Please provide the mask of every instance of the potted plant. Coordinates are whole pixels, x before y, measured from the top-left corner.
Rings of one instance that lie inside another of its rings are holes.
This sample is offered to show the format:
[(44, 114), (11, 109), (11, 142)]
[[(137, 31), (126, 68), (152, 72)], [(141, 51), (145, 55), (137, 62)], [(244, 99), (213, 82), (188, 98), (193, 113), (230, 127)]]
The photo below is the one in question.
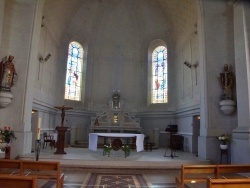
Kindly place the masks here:
[(8, 126), (5, 126), (3, 130), (1, 129), (0, 128), (0, 133), (2, 137), (2, 139), (3, 139), (5, 143), (9, 144), (12, 140), (16, 140), (16, 138), (13, 130), (10, 130), (12, 129)]
[(227, 134), (223, 134), (219, 136), (218, 137), (219, 141), (221, 141), (220, 148), (223, 149), (227, 149), (228, 148), (228, 144), (231, 143), (231, 135)]
[(112, 149), (111, 143), (110, 145), (104, 145), (103, 149), (104, 155), (106, 155), (110, 156), (110, 153)]
[(125, 156), (125, 157), (129, 156), (130, 152), (131, 149), (129, 145), (124, 145), (121, 147), (124, 152)]

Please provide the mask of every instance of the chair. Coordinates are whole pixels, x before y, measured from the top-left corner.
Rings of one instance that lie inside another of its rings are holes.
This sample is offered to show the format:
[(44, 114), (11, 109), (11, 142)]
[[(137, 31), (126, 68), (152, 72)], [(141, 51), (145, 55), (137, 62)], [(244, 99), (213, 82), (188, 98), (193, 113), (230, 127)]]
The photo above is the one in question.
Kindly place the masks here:
[(150, 142), (150, 137), (149, 136), (145, 136), (144, 143), (144, 147), (146, 151), (149, 151), (147, 150), (152, 151), (152, 148), (154, 144), (153, 142)]
[(47, 147), (47, 143), (49, 143), (49, 147), (50, 145), (52, 150), (52, 147), (55, 147), (55, 140), (54, 140), (52, 135), (48, 135), (47, 132), (44, 132), (43, 135), (44, 142), (43, 145), (43, 149)]

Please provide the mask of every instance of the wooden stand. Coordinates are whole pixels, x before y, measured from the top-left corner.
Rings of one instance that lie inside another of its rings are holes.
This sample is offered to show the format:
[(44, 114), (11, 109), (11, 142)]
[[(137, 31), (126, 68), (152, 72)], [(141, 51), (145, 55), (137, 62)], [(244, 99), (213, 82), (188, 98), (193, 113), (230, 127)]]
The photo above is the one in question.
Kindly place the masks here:
[(225, 155), (227, 162), (228, 165), (228, 149), (221, 149), (220, 162), (221, 165), (222, 163), (222, 159), (223, 155)]
[(5, 148), (5, 159), (10, 159), (10, 157), (11, 147), (7, 145)]
[(64, 151), (65, 135), (66, 130), (67, 132), (68, 127), (56, 127), (56, 129), (58, 132), (57, 147), (56, 147), (57, 149), (55, 153), (53, 154), (68, 154)]

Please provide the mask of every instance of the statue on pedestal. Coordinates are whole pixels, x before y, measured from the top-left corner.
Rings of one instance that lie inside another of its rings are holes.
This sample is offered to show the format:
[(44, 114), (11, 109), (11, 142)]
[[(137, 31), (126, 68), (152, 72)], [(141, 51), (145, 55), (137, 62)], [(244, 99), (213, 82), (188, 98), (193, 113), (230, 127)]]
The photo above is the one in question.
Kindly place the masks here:
[(1, 62), (0, 63), (0, 89), (6, 91), (10, 91), (10, 88), (13, 86), (14, 82), (14, 76), (17, 75), (14, 64), (12, 62), (14, 58), (14, 56), (10, 55), (9, 56), (7, 60), (7, 56), (3, 58)]
[(234, 80), (233, 73), (231, 70), (231, 66), (227, 64), (225, 64), (223, 70), (222, 74), (221, 72), (220, 74), (219, 81), (222, 88), (223, 92), (221, 96), (222, 101), (223, 100), (226, 99), (230, 99), (234, 98), (232, 96), (232, 92)]
[(224, 114), (229, 115), (233, 114), (235, 110), (236, 103), (233, 99), (233, 97), (232, 92), (233, 94), (234, 77), (233, 73), (231, 69), (231, 66), (227, 64), (225, 64), (223, 68), (223, 72), (221, 73), (220, 74), (219, 80), (222, 90), (223, 91), (221, 95), (220, 107), (221, 110)]

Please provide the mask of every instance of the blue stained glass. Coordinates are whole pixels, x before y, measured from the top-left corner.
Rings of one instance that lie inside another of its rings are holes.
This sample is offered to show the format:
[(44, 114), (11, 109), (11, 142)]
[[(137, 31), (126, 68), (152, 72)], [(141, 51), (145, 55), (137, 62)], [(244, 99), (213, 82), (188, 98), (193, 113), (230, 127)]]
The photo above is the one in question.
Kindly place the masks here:
[(83, 61), (83, 49), (81, 45), (79, 43), (75, 42), (71, 42), (69, 45), (68, 57), (67, 66), (66, 80), (65, 89), (65, 99), (80, 101), (81, 87), (81, 80), (82, 74), (81, 69)]
[(159, 46), (153, 51), (152, 58), (152, 82), (153, 80), (152, 86), (153, 84), (152, 91), (152, 103), (164, 103), (168, 102), (167, 91), (167, 49), (163, 46)]

